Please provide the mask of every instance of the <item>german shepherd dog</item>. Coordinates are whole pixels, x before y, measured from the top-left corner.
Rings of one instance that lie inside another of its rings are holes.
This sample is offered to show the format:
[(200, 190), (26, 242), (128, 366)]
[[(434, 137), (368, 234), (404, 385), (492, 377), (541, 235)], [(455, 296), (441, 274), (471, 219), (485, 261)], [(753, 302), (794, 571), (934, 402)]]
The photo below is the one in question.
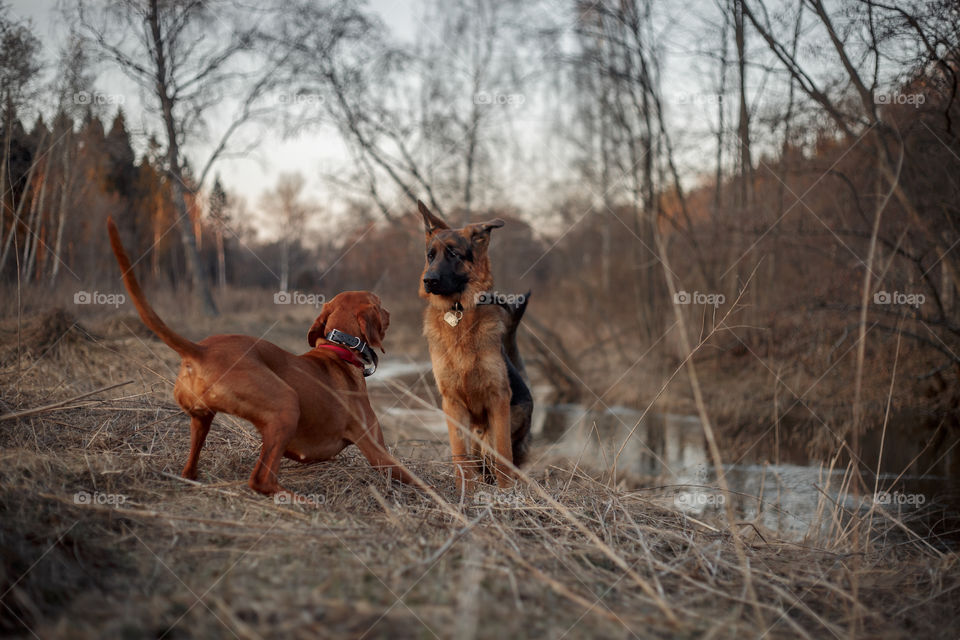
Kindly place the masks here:
[[(514, 485), (515, 473), (502, 459), (518, 467), (524, 460), (529, 442), (533, 401), (525, 379), (525, 370), (517, 349), (516, 331), (529, 299), (529, 293), (518, 297), (519, 303), (502, 303), (492, 292), (493, 282), (488, 254), (491, 231), (504, 225), (502, 220), (496, 219), (453, 230), (418, 200), (418, 207), (424, 221), (426, 237), (426, 261), (418, 294), (429, 302), (424, 319), (424, 334), (428, 341), (433, 370), (446, 417), (458, 489), (471, 492), (477, 479), (493, 476), (501, 489)], [(492, 449), (500, 458), (489, 455)]]

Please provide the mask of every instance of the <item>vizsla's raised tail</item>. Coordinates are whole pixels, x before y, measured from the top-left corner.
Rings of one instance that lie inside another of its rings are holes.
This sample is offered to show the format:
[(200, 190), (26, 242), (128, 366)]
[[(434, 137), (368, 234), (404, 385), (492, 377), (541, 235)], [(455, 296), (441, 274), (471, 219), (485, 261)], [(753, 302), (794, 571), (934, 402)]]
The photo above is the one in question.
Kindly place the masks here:
[(183, 357), (190, 356), (195, 357), (203, 352), (203, 347), (187, 339), (171, 330), (156, 313), (146, 299), (134, 274), (130, 259), (123, 246), (116, 226), (111, 217), (108, 217), (107, 224), (112, 250), (121, 268), (123, 282), (144, 324), (169, 346)]

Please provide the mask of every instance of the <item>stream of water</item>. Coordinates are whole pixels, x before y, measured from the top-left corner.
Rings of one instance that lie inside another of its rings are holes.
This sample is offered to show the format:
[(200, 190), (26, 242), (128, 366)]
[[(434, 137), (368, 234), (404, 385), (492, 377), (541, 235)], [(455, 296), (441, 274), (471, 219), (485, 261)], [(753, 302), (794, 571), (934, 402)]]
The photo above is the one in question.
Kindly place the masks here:
[[(863, 478), (868, 489), (858, 494), (844, 486), (844, 470), (831, 470), (811, 460), (804, 464), (774, 464), (748, 458), (726, 461), (722, 468), (729, 493), (720, 491), (716, 471), (709, 457), (700, 420), (696, 416), (649, 413), (641, 419), (642, 411), (621, 407), (591, 411), (577, 404), (541, 407), (534, 419), (538, 439), (552, 451), (593, 469), (613, 470), (615, 464), (618, 473), (648, 479), (672, 498), (676, 506), (691, 515), (723, 515), (725, 500), (732, 500), (738, 518), (755, 523), (787, 539), (798, 540), (830, 529), (834, 511), (845, 521), (845, 513), (865, 513), (873, 504), (879, 530), (896, 529), (899, 535), (911, 536), (893, 522), (895, 518), (938, 546), (957, 547), (960, 542), (960, 487), (955, 479), (942, 473), (951, 466), (942, 457), (930, 473), (903, 473), (904, 467), (881, 466), (879, 475), (870, 473)], [(902, 443), (899, 433), (888, 433), (885, 446), (894, 451), (915, 448), (916, 442)], [(793, 451), (788, 459), (797, 460), (803, 453)]]
[[(738, 518), (791, 540), (813, 539), (836, 524), (835, 515), (841, 524), (852, 514), (863, 514), (873, 506), (879, 531), (893, 530), (904, 539), (913, 536), (895, 523), (893, 517), (938, 548), (960, 548), (960, 484), (955, 473), (960, 447), (940, 437), (937, 447), (928, 447), (910, 426), (892, 421), (883, 446), (883, 461), (878, 474), (866, 473), (863, 489), (856, 493), (844, 485), (844, 469), (831, 471), (818, 461), (808, 459), (804, 451), (784, 450), (780, 465), (748, 456), (724, 461), (723, 472), (729, 492), (723, 493), (708, 453), (700, 420), (695, 416), (650, 412), (641, 420), (642, 412), (627, 407), (589, 408), (579, 405), (550, 405), (538, 404), (533, 419), (534, 456), (560, 456), (593, 472), (613, 470), (615, 460), (618, 477), (631, 477), (631, 486), (639, 486), (673, 501), (675, 506), (694, 517), (724, 517), (725, 501), (731, 500)], [(390, 401), (378, 409), (385, 423), (416, 426), (437, 435), (438, 447), (444, 448), (447, 430), (442, 413), (428, 403), (397, 402), (395, 390)], [(391, 378), (417, 376), (419, 385), (433, 386), (429, 363), (402, 363), (381, 368), (374, 386), (383, 390)], [(875, 468), (880, 446), (876, 434), (863, 438), (864, 464)], [(543, 396), (543, 389), (534, 389), (535, 395)]]

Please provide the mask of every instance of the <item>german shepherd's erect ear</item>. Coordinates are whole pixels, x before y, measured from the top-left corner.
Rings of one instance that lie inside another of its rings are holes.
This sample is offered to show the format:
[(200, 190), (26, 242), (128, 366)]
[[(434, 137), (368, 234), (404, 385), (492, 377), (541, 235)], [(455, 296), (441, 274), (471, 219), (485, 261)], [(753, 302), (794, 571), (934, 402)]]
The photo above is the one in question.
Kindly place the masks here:
[(425, 232), (428, 239), (437, 231), (450, 229), (449, 225), (441, 219), (435, 216), (422, 201), (418, 200), (417, 202), (419, 211), (424, 220)]
[(479, 223), (475, 223), (468, 226), (465, 231), (469, 232), (472, 243), (477, 246), (483, 246), (488, 243), (492, 229), (503, 227), (506, 223), (501, 219), (497, 218), (489, 221)]

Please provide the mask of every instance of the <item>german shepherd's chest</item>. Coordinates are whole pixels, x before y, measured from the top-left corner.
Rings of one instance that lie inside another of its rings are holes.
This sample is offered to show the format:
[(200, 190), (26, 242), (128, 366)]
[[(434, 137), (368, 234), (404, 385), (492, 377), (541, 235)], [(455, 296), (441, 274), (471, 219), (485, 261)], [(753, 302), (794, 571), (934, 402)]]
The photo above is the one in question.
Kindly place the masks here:
[(491, 306), (465, 310), (462, 318), (456, 326), (450, 326), (443, 318), (443, 312), (432, 307), (427, 309), (425, 316), (424, 333), (428, 340), (434, 374), (440, 393), (446, 397), (457, 396), (467, 405), (486, 402), (498, 397), (511, 397), (506, 365), (500, 348), (505, 328), (501, 308)]

